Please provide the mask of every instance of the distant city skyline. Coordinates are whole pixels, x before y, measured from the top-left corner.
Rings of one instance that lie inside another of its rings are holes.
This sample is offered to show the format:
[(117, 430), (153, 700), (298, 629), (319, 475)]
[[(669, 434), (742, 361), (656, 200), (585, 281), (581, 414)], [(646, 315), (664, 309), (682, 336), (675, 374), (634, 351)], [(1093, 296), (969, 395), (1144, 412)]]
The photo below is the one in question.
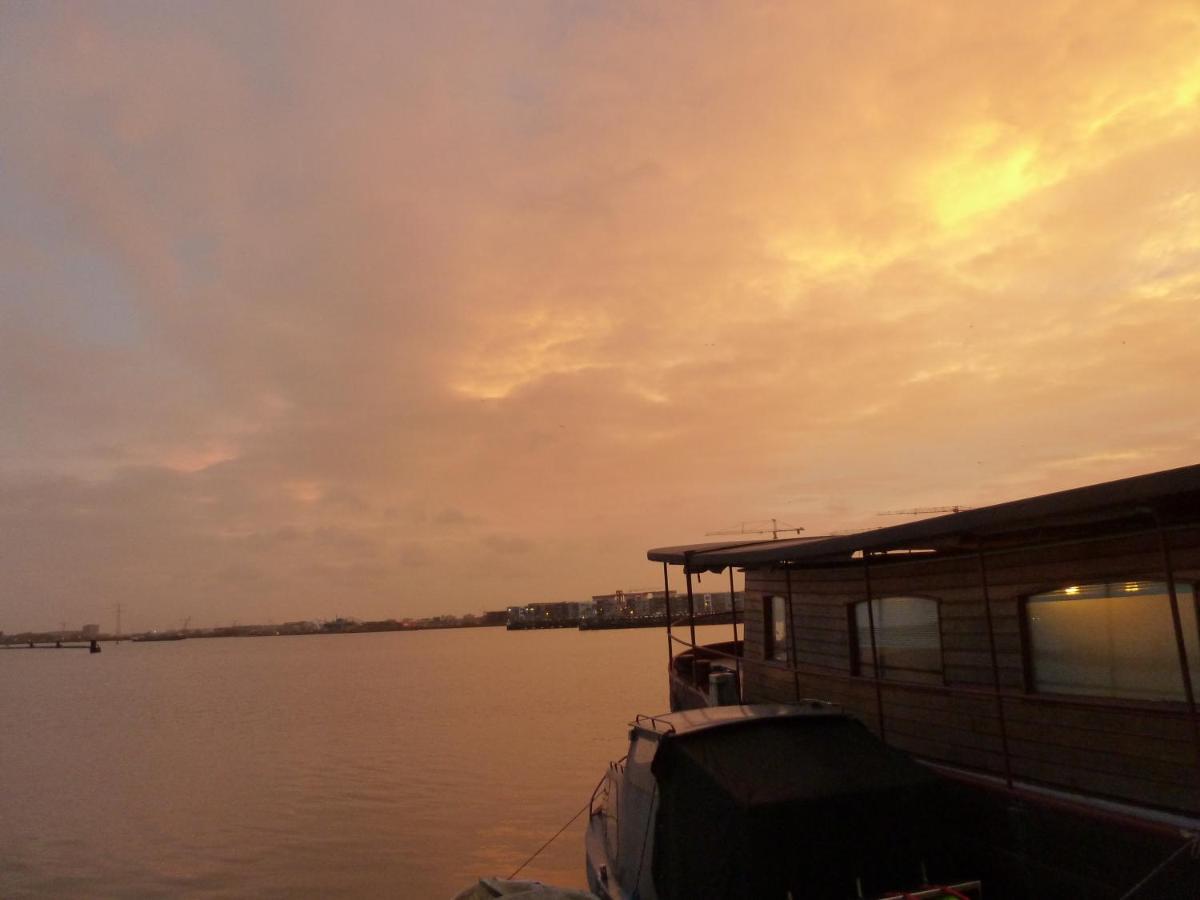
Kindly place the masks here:
[(660, 588), (646, 548), (699, 541), (734, 522), (779, 518), (815, 534), (877, 527), (881, 510), (993, 503), (1195, 462), (1200, 456), (1196, 324), (1200, 303), (1200, 12), (1195, 3), (758, 5), (492, 4), (311, 4), (142, 4), (5, 4), (0, 21), (0, 416), (0, 627), (8, 632), (111, 620), (120, 602), (128, 631), (178, 623), (430, 616), (605, 593), (625, 584)]

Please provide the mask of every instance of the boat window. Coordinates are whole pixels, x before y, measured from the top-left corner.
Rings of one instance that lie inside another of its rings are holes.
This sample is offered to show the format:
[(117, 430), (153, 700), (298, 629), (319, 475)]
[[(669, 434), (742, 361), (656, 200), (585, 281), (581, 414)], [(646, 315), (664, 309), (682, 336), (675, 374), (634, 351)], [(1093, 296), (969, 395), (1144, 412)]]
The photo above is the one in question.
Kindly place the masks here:
[(852, 654), (856, 674), (874, 677), (875, 673), (871, 634), (871, 619), (874, 618), (875, 650), (878, 657), (880, 677), (894, 680), (942, 683), (942, 660), (939, 603), (935, 600), (923, 597), (896, 596), (877, 599), (857, 602), (853, 607)]
[[(1131, 581), (1071, 586), (1026, 598), (1025, 614), (1028, 630), (1032, 688), (1047, 692), (1151, 700), (1185, 700), (1185, 695), (1167, 582)], [(1194, 587), (1177, 582), (1176, 596), (1194, 688), (1200, 693), (1200, 641), (1198, 637)]]
[(763, 597), (764, 621), (764, 657), (769, 660), (788, 661), (788, 623), (786, 599), (782, 596), (775, 595)]

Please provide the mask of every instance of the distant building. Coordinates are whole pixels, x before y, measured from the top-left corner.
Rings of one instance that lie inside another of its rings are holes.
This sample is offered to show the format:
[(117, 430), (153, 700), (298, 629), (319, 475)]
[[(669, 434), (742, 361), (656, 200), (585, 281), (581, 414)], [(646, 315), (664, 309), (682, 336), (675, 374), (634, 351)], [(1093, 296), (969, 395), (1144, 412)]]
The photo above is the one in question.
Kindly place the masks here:
[(661, 590), (641, 590), (627, 591), (619, 590), (611, 594), (593, 595), (592, 600), (593, 615), (601, 619), (661, 616), (666, 614), (666, 597), (672, 600), (672, 607), (676, 609), (676, 593), (673, 589), (668, 594)]
[(508, 610), (498, 610), (496, 611), (485, 611), (480, 619), (483, 626), (501, 626), (506, 624), (508, 620)]
[(592, 600), (592, 607), (595, 616), (599, 618), (616, 618), (624, 606), (623, 594), (619, 591), (617, 594), (594, 596)]
[(546, 620), (558, 622), (563, 622), (574, 619), (578, 619), (581, 604), (577, 602), (549, 602), (530, 604), (523, 608), (527, 618), (532, 621), (542, 621)]
[[(709, 592), (694, 594), (695, 611), (697, 615), (706, 614), (710, 615), (731, 612), (731, 594), (727, 591), (723, 592)], [(738, 611), (742, 611), (744, 604), (744, 593), (739, 591), (732, 595)]]
[(530, 628), (565, 627), (578, 624), (586, 604), (570, 601), (554, 602), (531, 603), (521, 607), (508, 607), (507, 612), (508, 628)]
[(100, 632), (100, 626), (97, 624), (85, 624), (82, 627), (80, 632), (83, 638), (94, 638), (98, 636)]

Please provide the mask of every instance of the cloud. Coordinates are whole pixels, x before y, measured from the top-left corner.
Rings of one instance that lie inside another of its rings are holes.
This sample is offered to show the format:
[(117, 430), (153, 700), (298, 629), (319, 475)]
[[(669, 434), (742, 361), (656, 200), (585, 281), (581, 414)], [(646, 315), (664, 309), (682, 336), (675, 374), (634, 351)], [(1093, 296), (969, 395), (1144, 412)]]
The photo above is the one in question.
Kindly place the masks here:
[(1194, 53), (1200, 20), (1192, 3), (1088, 6), (744, 6), (658, 10), (537, 4), (416, 9), (366, 5), (353, 17), (320, 3), (193, 9), (98, 4), (8, 10), (0, 43), (0, 156), (0, 416), (0, 628), (100, 619), (118, 601), (151, 624), (352, 614), (371, 618), (469, 610), (656, 582), (643, 550), (779, 513), (814, 532), (872, 524), (879, 508), (989, 502), (1195, 461), (1199, 428), (1184, 387), (1200, 379), (1190, 332), (1200, 298), (1200, 70)]
[(489, 534), (480, 539), (485, 548), (500, 554), (521, 554), (528, 553), (536, 547), (533, 541), (516, 535), (494, 534)]

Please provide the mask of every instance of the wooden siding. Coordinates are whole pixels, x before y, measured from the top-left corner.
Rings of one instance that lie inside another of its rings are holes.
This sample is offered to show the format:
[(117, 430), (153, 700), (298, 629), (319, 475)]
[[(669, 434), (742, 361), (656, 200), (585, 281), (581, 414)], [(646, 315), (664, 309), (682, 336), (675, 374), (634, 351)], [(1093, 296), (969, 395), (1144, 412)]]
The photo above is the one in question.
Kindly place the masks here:
[[(1200, 770), (1192, 721), (1183, 703), (1151, 703), (1052, 696), (1026, 692), (1020, 605), (1025, 596), (1077, 583), (1165, 579), (1158, 535), (1152, 534), (987, 555), (986, 564), (1000, 691), (995, 692), (979, 559), (975, 555), (946, 559), (915, 557), (899, 562), (871, 562), (872, 596), (917, 595), (940, 600), (944, 686), (881, 681), (882, 731), (887, 741), (921, 757), (1002, 775), (1006, 766), (998, 703), (1007, 735), (1009, 765), (1014, 778), (1195, 814), (1200, 813)], [(861, 566), (793, 570), (791, 577), (792, 617), (799, 671), (763, 660), (763, 596), (788, 594), (782, 570), (747, 571), (744, 679), (746, 702), (786, 702), (801, 696), (833, 701), (856, 713), (877, 733), (880, 729), (875, 681), (852, 674), (848, 606), (867, 597)], [(1200, 529), (1169, 533), (1176, 580), (1200, 582)]]

